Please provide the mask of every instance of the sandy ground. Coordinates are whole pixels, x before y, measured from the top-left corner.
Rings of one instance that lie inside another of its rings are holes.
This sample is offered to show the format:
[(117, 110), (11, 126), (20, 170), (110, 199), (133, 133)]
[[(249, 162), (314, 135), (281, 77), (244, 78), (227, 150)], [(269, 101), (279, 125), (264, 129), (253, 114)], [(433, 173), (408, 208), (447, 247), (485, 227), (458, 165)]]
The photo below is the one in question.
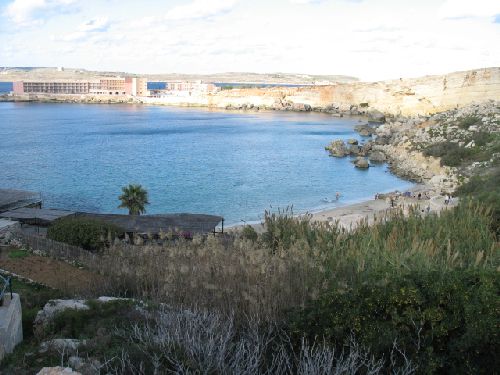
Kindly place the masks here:
[(43, 284), (66, 292), (77, 293), (77, 294), (93, 290), (96, 285), (102, 283), (102, 276), (96, 274), (88, 270), (79, 268), (71, 265), (65, 262), (45, 257), (31, 255), (21, 258), (10, 259), (7, 253), (13, 249), (10, 248), (0, 249), (0, 269), (8, 271)]
[[(348, 229), (354, 229), (362, 220), (368, 220), (368, 224), (372, 224), (378, 219), (386, 217), (396, 210), (402, 209), (406, 214), (411, 206), (418, 207), (423, 213), (438, 212), (449, 207), (454, 207), (457, 203), (457, 198), (453, 199), (451, 204), (445, 205), (443, 196), (439, 195), (429, 187), (424, 185), (418, 185), (409, 190), (414, 195), (418, 195), (419, 192), (430, 199), (423, 198), (421, 199), (401, 196), (395, 200), (395, 207), (391, 207), (390, 199), (373, 199), (353, 204), (347, 205), (312, 213), (311, 221), (318, 222), (328, 222), (332, 224), (338, 223), (341, 227)], [(263, 232), (264, 228), (262, 224), (254, 224), (253, 227), (259, 232)], [(229, 227), (227, 231), (232, 231), (239, 230), (242, 226)], [(339, 203), (343, 202), (341, 197)]]

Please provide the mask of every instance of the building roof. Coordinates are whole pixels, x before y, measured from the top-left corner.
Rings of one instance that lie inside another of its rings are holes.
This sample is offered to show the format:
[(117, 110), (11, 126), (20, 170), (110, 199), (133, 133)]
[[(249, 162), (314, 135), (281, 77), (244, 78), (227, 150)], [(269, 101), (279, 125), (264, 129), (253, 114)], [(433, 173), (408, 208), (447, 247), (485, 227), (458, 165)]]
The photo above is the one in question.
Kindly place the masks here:
[(20, 224), (18, 222), (5, 219), (0, 218), (0, 232), (5, 229), (18, 225)]
[(213, 215), (183, 213), (175, 214), (151, 215), (131, 215), (109, 214), (79, 213), (77, 215), (98, 219), (117, 226), (130, 233), (158, 233), (161, 231), (168, 231), (169, 229), (183, 231), (187, 231), (193, 233), (205, 233), (212, 232), (223, 219), (222, 217)]
[(39, 193), (35, 192), (19, 190), (7, 189), (0, 189), (0, 212), (1, 212), (41, 202), (41, 197)]
[(48, 224), (59, 218), (68, 216), (76, 214), (75, 212), (64, 210), (49, 209), (27, 208), (17, 208), (19, 209), (11, 210), (6, 212), (0, 213), (0, 218), (4, 218), (12, 220), (16, 220), (25, 223)]

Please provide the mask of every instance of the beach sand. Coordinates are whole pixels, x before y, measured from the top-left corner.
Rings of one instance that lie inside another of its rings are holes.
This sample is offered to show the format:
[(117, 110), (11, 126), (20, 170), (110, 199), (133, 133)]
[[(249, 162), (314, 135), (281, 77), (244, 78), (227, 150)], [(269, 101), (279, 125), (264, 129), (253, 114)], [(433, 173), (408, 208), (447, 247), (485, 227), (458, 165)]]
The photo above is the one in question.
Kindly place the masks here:
[[(401, 209), (406, 213), (411, 206), (416, 206), (425, 213), (429, 207), (429, 212), (438, 212), (445, 208), (456, 205), (457, 201), (455, 198), (450, 205), (445, 205), (443, 196), (438, 193), (428, 186), (424, 185), (417, 185), (408, 190), (415, 196), (422, 192), (423, 197), (430, 197), (420, 199), (409, 197), (399, 196), (395, 201), (395, 207), (391, 207), (390, 199), (373, 199), (324, 210), (312, 214), (311, 222), (328, 222), (332, 224), (338, 223), (341, 227), (348, 229), (354, 229), (362, 220), (368, 220), (368, 224), (372, 224), (376, 219), (380, 219), (386, 217), (396, 210)], [(258, 232), (263, 232), (264, 228), (262, 224), (253, 224), (252, 226)], [(229, 231), (237, 230), (243, 226), (239, 225), (228, 228)], [(383, 195), (387, 196), (390, 194), (396, 195), (398, 193), (394, 192)], [(342, 203), (341, 197), (339, 203)]]

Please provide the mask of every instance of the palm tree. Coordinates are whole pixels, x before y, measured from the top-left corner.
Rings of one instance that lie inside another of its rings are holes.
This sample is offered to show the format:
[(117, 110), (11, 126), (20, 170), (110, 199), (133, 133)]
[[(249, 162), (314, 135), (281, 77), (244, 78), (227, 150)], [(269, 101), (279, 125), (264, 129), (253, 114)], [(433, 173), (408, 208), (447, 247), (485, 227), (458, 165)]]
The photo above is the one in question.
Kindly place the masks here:
[(129, 215), (139, 215), (146, 212), (145, 205), (149, 204), (148, 199), (148, 192), (139, 185), (131, 184), (127, 186), (122, 188), (122, 195), (118, 196), (121, 203), (117, 208), (127, 208), (129, 211)]

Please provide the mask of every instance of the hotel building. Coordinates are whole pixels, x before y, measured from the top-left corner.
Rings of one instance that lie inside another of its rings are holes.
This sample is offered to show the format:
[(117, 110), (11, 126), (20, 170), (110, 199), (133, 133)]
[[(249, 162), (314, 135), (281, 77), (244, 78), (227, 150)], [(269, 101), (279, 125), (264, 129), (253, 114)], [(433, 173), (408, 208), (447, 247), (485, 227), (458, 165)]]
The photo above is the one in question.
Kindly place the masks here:
[(94, 80), (68, 80), (46, 81), (18, 81), (13, 83), (13, 90), (14, 94), (63, 94), (72, 95), (70, 94), (84, 95), (88, 94), (93, 95), (124, 96), (148, 96), (147, 84), (147, 80), (143, 78), (128, 77), (126, 78), (110, 78)]

